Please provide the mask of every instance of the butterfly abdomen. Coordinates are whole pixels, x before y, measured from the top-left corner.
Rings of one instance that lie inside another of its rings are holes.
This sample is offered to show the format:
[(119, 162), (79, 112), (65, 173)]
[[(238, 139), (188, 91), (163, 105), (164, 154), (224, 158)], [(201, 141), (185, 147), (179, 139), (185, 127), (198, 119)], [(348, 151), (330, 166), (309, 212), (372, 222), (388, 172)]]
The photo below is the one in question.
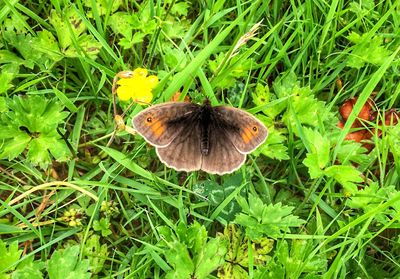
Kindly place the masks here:
[(211, 114), (212, 114), (211, 106), (209, 102), (205, 102), (201, 108), (199, 118), (200, 119), (201, 135), (200, 144), (201, 154), (205, 156), (209, 154), (210, 150), (210, 130), (211, 118), (212, 118)]
[(209, 137), (207, 136), (203, 136), (202, 134), (201, 143), (201, 147), (200, 145), (202, 155), (208, 155), (209, 151)]

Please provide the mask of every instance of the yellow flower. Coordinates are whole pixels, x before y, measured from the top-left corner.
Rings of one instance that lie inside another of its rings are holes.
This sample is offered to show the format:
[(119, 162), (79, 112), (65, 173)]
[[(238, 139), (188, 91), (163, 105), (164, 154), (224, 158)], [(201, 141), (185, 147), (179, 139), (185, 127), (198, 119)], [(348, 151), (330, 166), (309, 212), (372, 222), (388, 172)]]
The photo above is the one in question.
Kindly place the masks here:
[(118, 76), (123, 77), (116, 82), (119, 86), (116, 90), (119, 99), (123, 101), (127, 101), (131, 99), (136, 102), (143, 103), (150, 103), (153, 97), (152, 90), (158, 83), (158, 77), (154, 75), (147, 76), (148, 72), (147, 69), (138, 68), (131, 72), (120, 72), (122, 73)]

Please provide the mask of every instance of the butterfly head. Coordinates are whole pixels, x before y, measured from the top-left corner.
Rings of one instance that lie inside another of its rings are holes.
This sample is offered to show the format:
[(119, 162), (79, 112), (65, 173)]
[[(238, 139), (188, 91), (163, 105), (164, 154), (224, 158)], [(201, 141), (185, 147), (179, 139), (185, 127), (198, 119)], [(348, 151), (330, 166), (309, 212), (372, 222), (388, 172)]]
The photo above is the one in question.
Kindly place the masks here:
[(207, 96), (203, 103), (204, 108), (205, 107), (207, 107), (211, 108), (211, 102)]

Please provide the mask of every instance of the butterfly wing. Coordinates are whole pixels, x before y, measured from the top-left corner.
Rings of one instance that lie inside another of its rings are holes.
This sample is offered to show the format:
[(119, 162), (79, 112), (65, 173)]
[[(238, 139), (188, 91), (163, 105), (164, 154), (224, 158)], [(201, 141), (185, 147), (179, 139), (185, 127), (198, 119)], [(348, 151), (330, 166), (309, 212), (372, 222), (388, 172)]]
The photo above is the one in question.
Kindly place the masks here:
[(220, 128), (224, 130), (226, 135), (234, 146), (240, 153), (247, 154), (254, 150), (265, 141), (268, 135), (268, 131), (264, 124), (251, 114), (246, 112), (243, 110), (231, 107), (223, 106), (214, 107), (215, 121)]
[(182, 123), (185, 127), (175, 138), (168, 146), (164, 147), (157, 147), (156, 151), (161, 161), (169, 167), (171, 167), (178, 171), (186, 171), (186, 172), (198, 170), (201, 168), (201, 164), (202, 156), (200, 146), (200, 125), (198, 121), (194, 120), (187, 120)]
[(135, 130), (148, 142), (154, 146), (159, 147), (163, 147), (168, 146), (185, 127), (182, 123), (187, 118), (194, 112), (198, 110), (199, 106), (193, 103), (181, 102), (170, 102), (152, 106), (144, 110), (135, 116), (132, 121), (132, 124)]
[(209, 173), (221, 175), (232, 172), (238, 169), (245, 162), (246, 156), (245, 154), (239, 152), (235, 147), (232, 142), (229, 138), (230, 134), (223, 129), (218, 124), (214, 122), (211, 127), (209, 135), (209, 151), (207, 155), (203, 155), (201, 169)]

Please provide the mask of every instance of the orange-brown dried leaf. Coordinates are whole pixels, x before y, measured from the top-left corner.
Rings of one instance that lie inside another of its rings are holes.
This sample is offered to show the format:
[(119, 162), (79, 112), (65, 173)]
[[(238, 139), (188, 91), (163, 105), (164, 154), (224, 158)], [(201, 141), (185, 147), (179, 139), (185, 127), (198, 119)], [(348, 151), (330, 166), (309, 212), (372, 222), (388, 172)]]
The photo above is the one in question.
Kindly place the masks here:
[[(176, 102), (180, 101), (180, 98), (182, 93), (179, 91), (177, 91), (172, 97), (170, 101)], [(182, 101), (186, 102), (190, 102), (190, 99), (188, 95), (185, 95), (184, 100)]]

